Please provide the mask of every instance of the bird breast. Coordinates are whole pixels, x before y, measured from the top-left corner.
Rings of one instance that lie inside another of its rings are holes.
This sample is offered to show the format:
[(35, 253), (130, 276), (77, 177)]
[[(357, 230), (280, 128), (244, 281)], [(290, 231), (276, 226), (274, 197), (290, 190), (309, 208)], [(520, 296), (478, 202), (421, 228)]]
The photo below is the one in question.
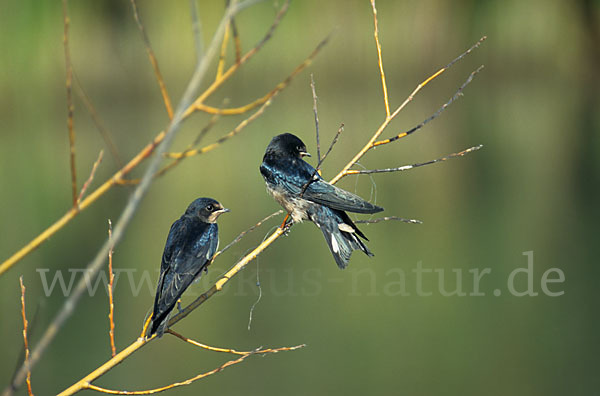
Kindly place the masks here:
[(307, 212), (310, 205), (309, 201), (290, 194), (281, 188), (273, 187), (267, 183), (267, 191), (291, 216), (294, 222), (298, 223), (309, 219)]

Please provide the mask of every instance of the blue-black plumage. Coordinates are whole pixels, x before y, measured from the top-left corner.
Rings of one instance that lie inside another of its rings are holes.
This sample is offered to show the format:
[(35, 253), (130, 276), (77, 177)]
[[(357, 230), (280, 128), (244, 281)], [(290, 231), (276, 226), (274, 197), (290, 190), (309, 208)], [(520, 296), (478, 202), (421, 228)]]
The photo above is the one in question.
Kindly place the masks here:
[(185, 213), (172, 224), (163, 253), (150, 330), (150, 335), (157, 333), (158, 338), (162, 336), (165, 330), (170, 313), (183, 293), (195, 279), (199, 278), (201, 274), (207, 267), (218, 248), (218, 227), (216, 223), (218, 216), (230, 210), (224, 208), (219, 202), (211, 198), (198, 198), (189, 205)]
[(279, 204), (287, 210), (294, 222), (309, 220), (316, 224), (322, 231), (329, 247), (339, 268), (346, 268), (351, 255), (354, 250), (360, 250), (369, 256), (373, 255), (359, 237), (368, 240), (350, 219), (345, 211), (368, 214), (380, 212), (383, 208), (369, 203), (358, 196), (335, 186), (323, 180), (313, 167), (301, 158), (309, 155), (305, 145), (296, 135), (285, 133), (276, 136), (272, 139), (267, 148), (260, 167), (260, 171), (267, 185), (267, 190)]

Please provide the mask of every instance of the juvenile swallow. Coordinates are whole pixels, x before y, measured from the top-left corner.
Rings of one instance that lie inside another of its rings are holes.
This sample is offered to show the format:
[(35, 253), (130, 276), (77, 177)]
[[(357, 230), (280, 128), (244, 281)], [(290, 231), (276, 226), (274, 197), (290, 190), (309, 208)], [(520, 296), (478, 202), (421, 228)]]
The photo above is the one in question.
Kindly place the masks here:
[(185, 213), (172, 224), (166, 243), (162, 259), (160, 273), (153, 311), (150, 335), (157, 333), (158, 338), (162, 336), (166, 328), (169, 315), (175, 306), (180, 297), (193, 281), (200, 277), (203, 270), (207, 270), (207, 266), (218, 249), (218, 227), (216, 223), (218, 216), (230, 210), (225, 208), (216, 200), (209, 198), (198, 198), (189, 205)]
[(383, 209), (364, 200), (358, 196), (337, 187), (323, 180), (313, 167), (301, 158), (310, 156), (304, 143), (294, 135), (287, 132), (274, 137), (268, 145), (259, 170), (266, 182), (267, 190), (273, 197), (291, 216), (294, 222), (300, 222), (304, 220), (310, 220), (321, 230), (339, 268), (345, 269), (353, 251), (359, 249), (369, 256), (374, 256), (359, 237), (368, 240), (364, 234), (354, 224), (345, 211), (370, 214), (383, 211)]

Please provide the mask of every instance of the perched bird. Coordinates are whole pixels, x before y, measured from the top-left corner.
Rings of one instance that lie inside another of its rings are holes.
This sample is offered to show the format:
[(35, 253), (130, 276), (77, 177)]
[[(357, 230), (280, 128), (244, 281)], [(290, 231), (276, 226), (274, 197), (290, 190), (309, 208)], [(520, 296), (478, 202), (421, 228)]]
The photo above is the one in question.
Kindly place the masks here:
[(210, 198), (198, 198), (189, 205), (185, 213), (172, 224), (166, 243), (162, 259), (160, 273), (153, 311), (150, 335), (157, 333), (159, 338), (163, 335), (168, 321), (168, 317), (183, 293), (194, 280), (198, 278), (216, 253), (218, 246), (218, 227), (216, 223), (218, 216), (230, 210), (225, 208), (217, 201)]
[(295, 134), (285, 133), (274, 137), (268, 145), (259, 170), (266, 182), (267, 190), (279, 204), (287, 210), (295, 223), (304, 220), (310, 220), (320, 228), (339, 268), (345, 269), (353, 251), (359, 249), (369, 256), (373, 255), (359, 237), (368, 240), (364, 234), (354, 224), (345, 211), (360, 213), (376, 213), (384, 209), (364, 200), (358, 196), (337, 187), (323, 180), (313, 167), (302, 159), (305, 156), (310, 156), (304, 143)]

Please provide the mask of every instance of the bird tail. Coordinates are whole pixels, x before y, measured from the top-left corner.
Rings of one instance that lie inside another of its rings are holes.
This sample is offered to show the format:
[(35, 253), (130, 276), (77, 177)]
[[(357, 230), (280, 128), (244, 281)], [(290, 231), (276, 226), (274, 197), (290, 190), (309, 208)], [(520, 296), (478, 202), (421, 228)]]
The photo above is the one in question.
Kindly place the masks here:
[(350, 259), (351, 255), (354, 250), (360, 250), (369, 256), (373, 256), (373, 254), (358, 236), (367, 240), (366, 236), (360, 231), (345, 212), (323, 207), (323, 209), (332, 212), (318, 217), (313, 220), (321, 230), (325, 238), (329, 248), (339, 268), (344, 269), (346, 268)]
[(158, 338), (162, 337), (166, 329), (166, 328), (168, 321), (168, 313), (164, 315), (160, 315), (155, 319), (153, 316), (152, 321), (150, 328), (150, 336), (151, 336), (156, 333)]

